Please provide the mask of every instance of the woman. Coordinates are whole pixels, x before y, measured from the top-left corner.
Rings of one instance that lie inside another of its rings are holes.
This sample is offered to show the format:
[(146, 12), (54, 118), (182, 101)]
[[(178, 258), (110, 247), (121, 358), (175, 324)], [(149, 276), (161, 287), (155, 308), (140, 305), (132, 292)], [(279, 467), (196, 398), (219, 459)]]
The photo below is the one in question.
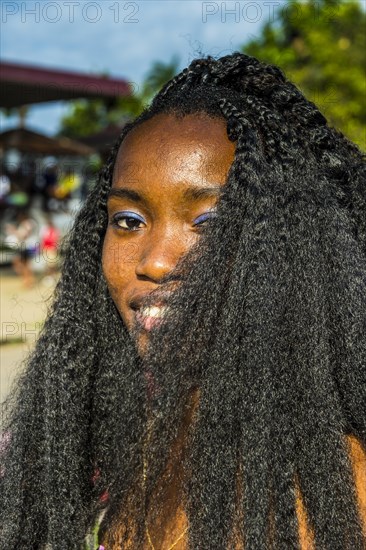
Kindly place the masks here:
[(122, 549), (330, 549), (364, 549), (366, 537), (366, 379), (365, 370), (366, 348), (366, 210), (365, 159), (359, 149), (327, 124), (323, 116), (277, 69), (238, 52), (220, 59), (196, 59), (160, 91), (149, 108), (124, 130), (99, 181), (80, 212), (72, 231), (53, 307), (12, 402), (6, 426), (11, 439), (4, 452), (0, 548), (80, 548), (87, 532), (100, 519), (99, 544), (109, 550)]
[(7, 237), (6, 241), (13, 246), (18, 249), (13, 259), (12, 263), (14, 271), (22, 277), (22, 283), (25, 288), (32, 288), (35, 283), (35, 278), (32, 269), (32, 259), (36, 254), (38, 249), (37, 228), (37, 223), (31, 216), (28, 211), (23, 209), (16, 212), (16, 224), (10, 223), (6, 225)]

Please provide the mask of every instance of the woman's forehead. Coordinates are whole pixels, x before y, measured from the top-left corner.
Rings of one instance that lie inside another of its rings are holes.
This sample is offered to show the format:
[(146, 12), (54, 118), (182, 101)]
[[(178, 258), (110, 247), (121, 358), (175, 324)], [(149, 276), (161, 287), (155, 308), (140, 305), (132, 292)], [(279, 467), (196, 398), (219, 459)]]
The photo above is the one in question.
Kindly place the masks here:
[(164, 163), (167, 167), (176, 172), (183, 171), (187, 173), (193, 171), (215, 172), (225, 170), (230, 166), (234, 158), (235, 150), (235, 144), (227, 138), (225, 119), (216, 118), (200, 113), (195, 115), (187, 115), (181, 118), (171, 114), (161, 114), (157, 115), (133, 129), (126, 137), (121, 146), (117, 157), (114, 181), (119, 178), (117, 174), (132, 168), (136, 174), (153, 168)]
[(141, 123), (131, 130), (126, 137), (123, 143), (126, 144), (146, 138), (172, 139), (187, 138), (195, 136), (205, 142), (209, 138), (221, 141), (228, 140), (226, 129), (226, 120), (222, 117), (213, 117), (200, 111), (199, 113), (189, 114), (182, 116), (175, 115), (174, 113), (160, 113)]

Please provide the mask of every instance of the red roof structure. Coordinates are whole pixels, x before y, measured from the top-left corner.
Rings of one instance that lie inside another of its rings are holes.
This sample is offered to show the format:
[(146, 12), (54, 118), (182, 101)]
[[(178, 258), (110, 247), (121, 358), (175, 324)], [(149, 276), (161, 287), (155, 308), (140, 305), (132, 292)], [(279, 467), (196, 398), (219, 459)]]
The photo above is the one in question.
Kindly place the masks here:
[(6, 62), (0, 62), (0, 73), (1, 82), (0, 91), (0, 108), (13, 108), (31, 104), (62, 100), (68, 100), (80, 98), (109, 98), (112, 102), (116, 97), (130, 95), (132, 91), (131, 83), (121, 79), (90, 75), (79, 73), (44, 69), (39, 67), (17, 64)]

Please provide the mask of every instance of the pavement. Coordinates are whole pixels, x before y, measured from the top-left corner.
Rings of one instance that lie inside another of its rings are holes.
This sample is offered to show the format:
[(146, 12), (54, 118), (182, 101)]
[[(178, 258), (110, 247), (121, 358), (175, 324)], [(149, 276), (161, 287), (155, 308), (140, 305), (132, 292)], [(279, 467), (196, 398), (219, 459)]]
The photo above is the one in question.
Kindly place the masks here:
[(24, 288), (21, 280), (10, 267), (2, 267), (0, 271), (0, 322), (0, 404), (4, 401), (16, 376), (20, 373), (23, 367), (22, 361), (33, 348), (41, 327), (47, 314), (47, 307), (52, 298), (53, 293), (59, 274), (54, 277), (45, 277), (41, 272), (35, 273), (36, 281), (32, 288)]

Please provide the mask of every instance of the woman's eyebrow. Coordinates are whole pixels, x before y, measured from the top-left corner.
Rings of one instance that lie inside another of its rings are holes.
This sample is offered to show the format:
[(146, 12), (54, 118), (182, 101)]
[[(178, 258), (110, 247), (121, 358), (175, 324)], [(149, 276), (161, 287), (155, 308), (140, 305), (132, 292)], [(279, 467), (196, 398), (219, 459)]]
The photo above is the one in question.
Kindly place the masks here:
[(115, 197), (122, 199), (128, 199), (132, 200), (136, 202), (143, 202), (143, 198), (140, 194), (133, 190), (126, 188), (111, 188), (108, 194), (108, 199)]
[(223, 189), (221, 185), (213, 185), (215, 186), (201, 187), (190, 187), (186, 188), (183, 192), (183, 199), (190, 201), (194, 201), (206, 198), (217, 197), (221, 194)]
[[(201, 199), (213, 197), (216, 198), (221, 194), (222, 190), (222, 185), (213, 185), (215, 186), (201, 187), (196, 186), (185, 188), (182, 194), (184, 200), (189, 201), (196, 201)], [(111, 188), (108, 195), (108, 199), (114, 197), (122, 199), (128, 199), (137, 202), (144, 202), (144, 197), (134, 190), (126, 188)]]

